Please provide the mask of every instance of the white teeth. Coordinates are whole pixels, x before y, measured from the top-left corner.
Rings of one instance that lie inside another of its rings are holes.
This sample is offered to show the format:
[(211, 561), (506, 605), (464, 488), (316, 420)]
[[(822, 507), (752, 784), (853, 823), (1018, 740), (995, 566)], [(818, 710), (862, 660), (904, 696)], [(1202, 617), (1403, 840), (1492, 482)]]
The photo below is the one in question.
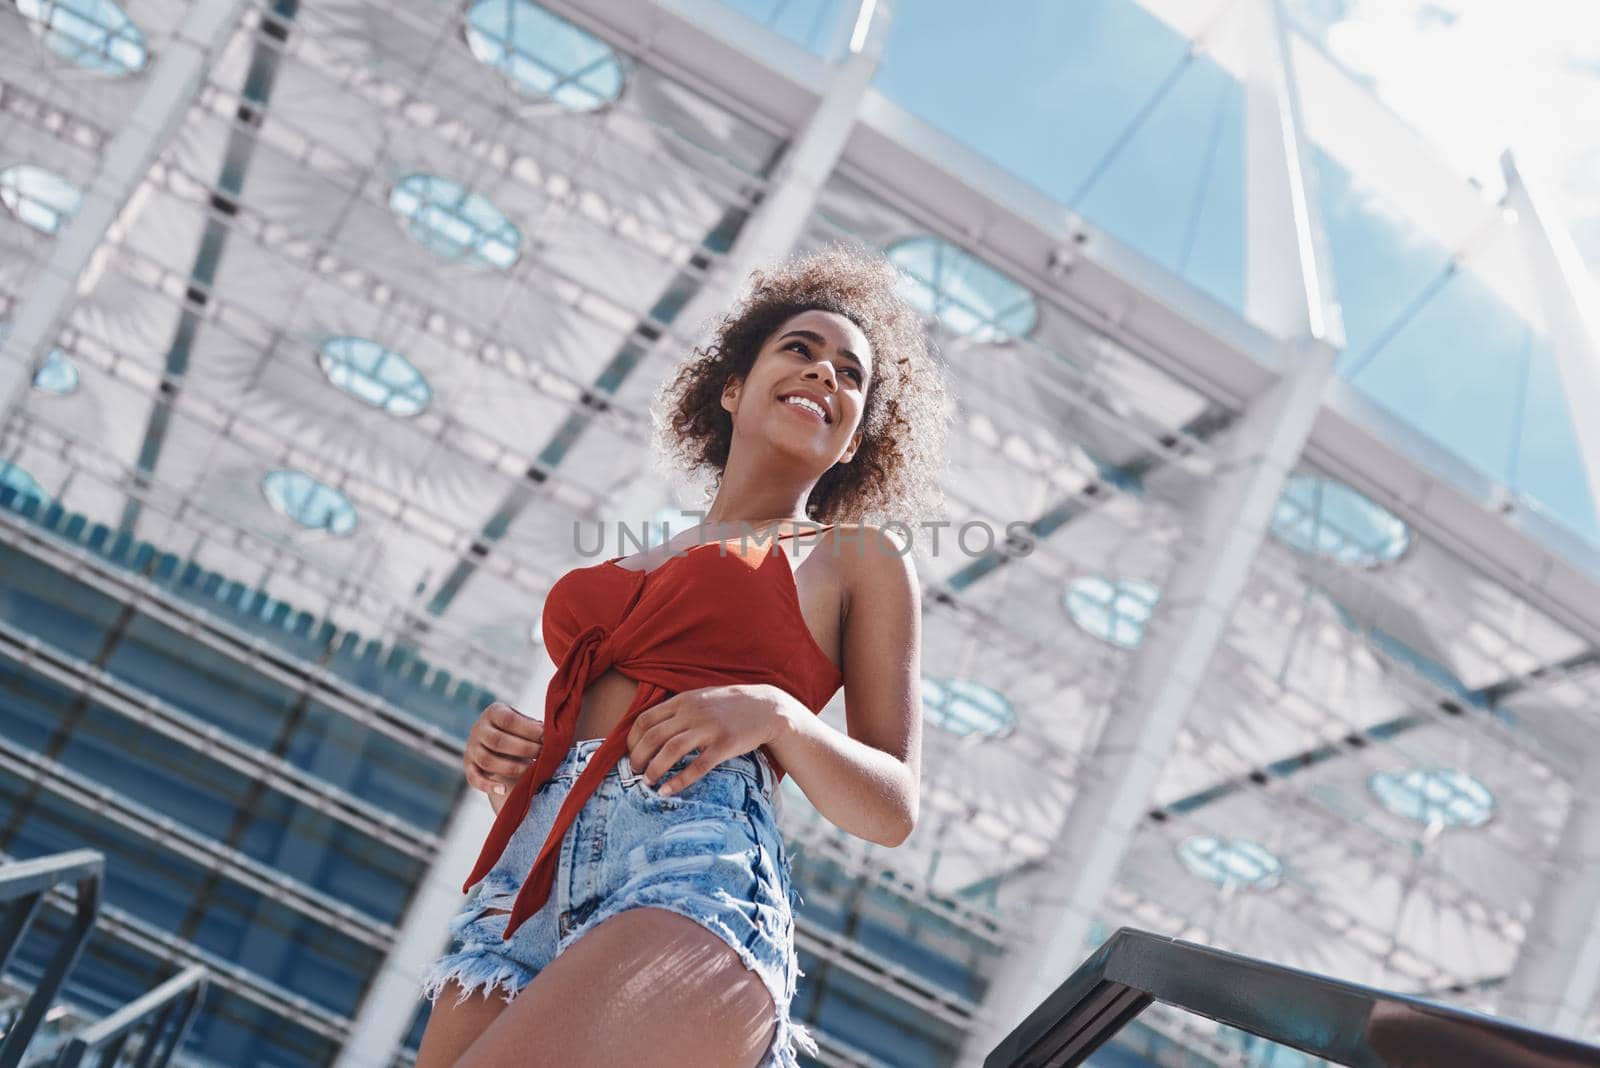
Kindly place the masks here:
[(826, 423), (827, 417), (825, 410), (815, 402), (805, 398), (799, 397), (789, 397), (784, 399), (786, 403), (802, 406), (816, 412)]

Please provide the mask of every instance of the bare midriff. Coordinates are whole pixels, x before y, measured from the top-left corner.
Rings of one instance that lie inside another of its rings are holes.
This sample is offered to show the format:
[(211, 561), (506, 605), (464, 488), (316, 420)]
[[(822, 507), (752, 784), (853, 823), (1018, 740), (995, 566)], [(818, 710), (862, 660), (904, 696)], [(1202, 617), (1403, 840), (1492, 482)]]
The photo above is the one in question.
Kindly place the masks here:
[(638, 683), (612, 668), (606, 671), (585, 690), (573, 737), (577, 741), (604, 738), (620, 723), (634, 699)]

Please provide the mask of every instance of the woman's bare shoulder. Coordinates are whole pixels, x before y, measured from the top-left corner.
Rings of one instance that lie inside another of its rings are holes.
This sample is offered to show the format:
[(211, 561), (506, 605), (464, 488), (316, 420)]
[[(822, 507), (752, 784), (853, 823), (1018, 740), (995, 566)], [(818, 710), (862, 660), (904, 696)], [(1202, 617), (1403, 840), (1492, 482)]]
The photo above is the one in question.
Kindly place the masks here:
[(914, 596), (918, 588), (911, 548), (903, 533), (874, 524), (839, 522), (824, 533), (817, 550), (828, 553), (836, 563), (836, 570), (847, 597), (876, 596)]

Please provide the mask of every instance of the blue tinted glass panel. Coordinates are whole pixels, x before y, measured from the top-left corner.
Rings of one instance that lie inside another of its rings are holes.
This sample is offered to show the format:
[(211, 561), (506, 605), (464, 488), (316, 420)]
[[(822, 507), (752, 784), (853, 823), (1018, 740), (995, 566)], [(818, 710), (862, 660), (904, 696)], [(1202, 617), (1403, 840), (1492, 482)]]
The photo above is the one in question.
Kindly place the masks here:
[(1270, 529), (1277, 538), (1299, 552), (1331, 559), (1350, 566), (1374, 566), (1399, 559), (1410, 544), (1409, 527), (1396, 516), (1344, 484), (1317, 476), (1299, 475), (1290, 477), (1274, 511)]
[(57, 395), (71, 394), (79, 386), (79, 374), (76, 367), (57, 349), (51, 349), (44, 363), (36, 372), (33, 379), (33, 386), (40, 391)]
[[(890, 1065), (931, 1065), (952, 1063), (961, 1038), (960, 1031), (838, 967), (830, 967), (807, 952), (799, 951), (799, 967), (807, 978), (800, 981), (791, 1010), (795, 1017)], [(811, 980), (813, 976), (824, 977), (825, 981)]]
[(26, 858), (90, 847), (106, 854), (105, 902), (177, 935), (340, 1013), (354, 1012), (365, 980), (382, 957), (376, 950), (200, 866), (185, 857), (56, 794), (32, 792), (14, 778), (0, 778), (0, 820), (16, 830), (3, 848), (14, 856)]
[(1261, 845), (1241, 839), (1229, 840), (1208, 836), (1196, 836), (1184, 840), (1177, 848), (1177, 854), (1183, 865), (1196, 875), (1220, 886), (1235, 886), (1269, 889), (1280, 881), (1283, 869), (1278, 859)]
[(452, 180), (434, 175), (414, 174), (401, 179), (390, 194), (390, 208), (404, 220), (411, 237), (447, 262), (506, 270), (520, 257), (521, 234), (503, 213), (485, 197)]
[(1478, 827), (1489, 821), (1496, 805), (1488, 788), (1471, 776), (1456, 769), (1423, 769), (1419, 768), (1400, 773), (1374, 773), (1369, 780), (1369, 788), (1381, 804), (1393, 813), (1422, 824), (1439, 824), (1456, 827)]
[(894, 243), (886, 251), (887, 258), (904, 273), (903, 290), (905, 297), (927, 316), (937, 318), (945, 327), (962, 336), (994, 344), (1030, 334), (1038, 320), (1037, 302), (1030, 291), (972, 254), (942, 239), (932, 236), (912, 238)]
[(412, 416), (425, 409), (431, 397), (431, 391), (424, 376), (403, 356), (368, 339), (357, 337), (334, 337), (323, 343), (318, 354), (319, 366), (335, 386), (364, 402), (398, 416)]
[(76, 212), (81, 203), (81, 194), (77, 188), (57, 174), (29, 164), (18, 164), (0, 171), (0, 202), (17, 220), (43, 233), (55, 235)]
[(843, 18), (849, 18), (852, 26), (843, 28), (846, 32), (853, 27), (860, 0), (736, 0), (722, 0), (723, 5), (772, 30), (798, 46), (822, 58), (831, 59), (830, 44), (843, 49), (846, 43), (845, 39), (834, 40), (835, 29)]
[(109, 0), (17, 0), (17, 9), (32, 22), (53, 52), (82, 68), (100, 74), (119, 76), (137, 72), (147, 64), (148, 53), (143, 36), (137, 27), (117, 5)]
[(1010, 702), (999, 691), (968, 679), (938, 679), (925, 677), (922, 681), (922, 701), (925, 716), (934, 724), (960, 737), (975, 734), (985, 737), (1001, 737), (1011, 732), (1018, 719)]
[(83, 710), (57, 759), (69, 769), (197, 833), (211, 838), (381, 921), (396, 923), (424, 865), (286, 796), (104, 708), (92, 704)]
[(1099, 639), (1124, 648), (1134, 648), (1142, 642), (1145, 627), (1159, 599), (1159, 590), (1149, 583), (1132, 579), (1110, 580), (1096, 576), (1087, 576), (1074, 581), (1063, 596), (1063, 604), (1070, 618), (1084, 630)]
[(325, 530), (334, 535), (348, 534), (355, 527), (357, 520), (355, 509), (341, 492), (296, 469), (268, 472), (262, 481), (263, 491), (270, 503), (279, 511), (301, 525), (312, 529)]
[(570, 110), (587, 112), (617, 99), (625, 81), (618, 58), (606, 44), (569, 22), (527, 0), (478, 0), (467, 12), (465, 30), (467, 45), (479, 60), (504, 74), (522, 95), (551, 100)]

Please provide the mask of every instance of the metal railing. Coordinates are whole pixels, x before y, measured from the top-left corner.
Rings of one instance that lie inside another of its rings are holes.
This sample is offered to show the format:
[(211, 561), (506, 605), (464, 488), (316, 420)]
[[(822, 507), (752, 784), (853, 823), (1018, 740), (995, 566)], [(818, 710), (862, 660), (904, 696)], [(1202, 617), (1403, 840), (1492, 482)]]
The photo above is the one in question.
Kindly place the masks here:
[(63, 982), (81, 954), (95, 921), (103, 875), (104, 859), (101, 853), (86, 849), (10, 863), (0, 867), (0, 903), (5, 910), (0, 919), (0, 973), (10, 966), (23, 938), (42, 909), (46, 892), (66, 882), (76, 882), (76, 908), (62, 939), (19, 1017), (13, 1022), (0, 1042), (0, 1068), (17, 1068), (27, 1046), (48, 1008), (53, 1004)]
[(983, 1068), (1070, 1068), (1080, 1064), (1155, 1001), (1183, 1010), (1337, 1064), (1373, 1068), (1600, 1068), (1600, 1048), (1489, 1016), (1330, 978), (1124, 927), (1116, 933), (988, 1054)]
[[(139, 1054), (132, 1068), (165, 1068), (182, 1042), (203, 1000), (207, 986), (207, 969), (202, 965), (193, 965), (109, 1016), (90, 1025), (69, 1039), (61, 1049), (55, 1068), (78, 1068), (91, 1062), (100, 1068), (110, 1068), (117, 1064), (126, 1044), (142, 1023), (153, 1020), (144, 1035)], [(86, 1059), (97, 1054), (92, 1062)]]
[[(7, 969), (40, 911), (47, 893), (66, 883), (76, 883), (76, 903), (66, 931), (21, 1011), (11, 1021), (0, 1041), (0, 1068), (17, 1068), (85, 946), (95, 923), (103, 882), (104, 856), (95, 850), (83, 849), (0, 865), (0, 974)], [(204, 999), (209, 973), (204, 966), (195, 964), (115, 1012), (82, 1028), (61, 1043), (55, 1062), (56, 1068), (77, 1068), (90, 1063), (107, 1068), (117, 1064), (124, 1054), (138, 1053), (132, 1068), (164, 1068), (172, 1061)], [(129, 1050), (130, 1040), (142, 1033), (135, 1050)]]

